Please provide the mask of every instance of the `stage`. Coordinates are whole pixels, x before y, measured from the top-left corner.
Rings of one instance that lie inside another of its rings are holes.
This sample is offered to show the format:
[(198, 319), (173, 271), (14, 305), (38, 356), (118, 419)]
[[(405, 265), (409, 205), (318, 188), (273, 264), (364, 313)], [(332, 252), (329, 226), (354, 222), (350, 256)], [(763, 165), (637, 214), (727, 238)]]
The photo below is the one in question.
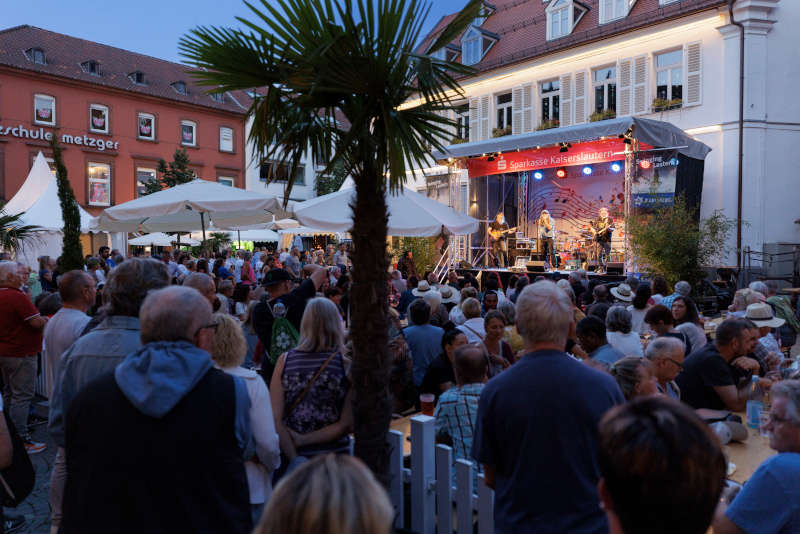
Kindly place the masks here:
[[(544, 272), (529, 272), (522, 270), (516, 270), (500, 268), (475, 268), (471, 269), (456, 269), (457, 275), (462, 276), (466, 273), (470, 273), (477, 278), (483, 288), (487, 273), (499, 273), (504, 290), (508, 287), (508, 281), (512, 275), (517, 275), (526, 274), (532, 283), (539, 276), (555, 281), (562, 279), (567, 279), (570, 273), (575, 271), (563, 270), (555, 270)], [(624, 281), (626, 278), (626, 274), (612, 273), (601, 274), (591, 271), (586, 273), (590, 281), (596, 280), (602, 283), (609, 283), (615, 285)]]

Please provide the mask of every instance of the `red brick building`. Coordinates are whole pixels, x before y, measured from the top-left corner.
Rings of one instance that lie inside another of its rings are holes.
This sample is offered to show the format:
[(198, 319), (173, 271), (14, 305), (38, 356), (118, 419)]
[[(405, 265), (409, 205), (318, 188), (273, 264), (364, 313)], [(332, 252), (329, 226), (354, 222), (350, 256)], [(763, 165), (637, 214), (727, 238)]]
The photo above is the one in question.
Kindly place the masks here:
[(171, 160), (176, 149), (185, 148), (193, 169), (199, 177), (241, 187), (245, 184), (245, 153), (244, 120), (249, 98), (243, 93), (210, 95), (189, 76), (187, 66), (162, 60), (26, 25), (0, 31), (0, 199), (9, 200), (23, 183), (38, 151), (50, 156), (47, 139), (56, 134), (62, 146), (64, 159), (78, 203), (95, 215), (104, 207), (119, 204), (136, 197), (143, 181), (155, 178), (158, 159)]

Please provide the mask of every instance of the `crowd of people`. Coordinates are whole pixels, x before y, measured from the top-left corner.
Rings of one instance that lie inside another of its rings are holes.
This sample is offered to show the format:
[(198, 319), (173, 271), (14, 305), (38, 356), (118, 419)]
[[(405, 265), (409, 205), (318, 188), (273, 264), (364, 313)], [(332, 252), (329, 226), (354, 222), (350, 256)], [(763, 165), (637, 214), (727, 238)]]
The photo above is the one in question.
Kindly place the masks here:
[[(5, 434), (19, 432), (30, 455), (46, 447), (32, 440), (28, 424), (39, 352), (49, 405), (48, 432), (57, 449), (50, 482), (51, 532), (390, 532), (394, 514), (385, 492), (362, 463), (350, 456), (354, 390), (350, 378), (352, 348), (348, 339), (350, 268), (347, 247), (316, 252), (223, 251), (209, 258), (164, 252), (157, 258), (126, 257), (104, 247), (79, 270), (61, 272), (58, 263), (42, 257), (38, 274), (11, 260), (0, 260), (0, 318), (7, 333), (0, 342), (0, 360), (9, 429), (0, 428), (0, 470), (6, 464)], [(579, 270), (560, 280), (513, 275), (506, 288), (497, 272), (484, 272), (480, 281), (469, 273), (418, 274), (410, 253), (388, 275), (392, 410), (399, 416), (433, 404), (437, 441), (453, 446), (454, 459), (470, 460), (495, 492), (494, 517), (496, 532), (704, 532), (712, 522), (717, 533), (800, 532), (800, 389), (786, 352), (800, 328), (795, 305), (778, 294), (774, 282), (759, 283), (738, 292), (727, 315), (713, 331), (706, 327), (687, 282), (678, 282), (672, 291), (661, 276), (645, 282), (633, 277), (615, 285), (600, 284)], [(737, 496), (725, 489), (726, 463), (720, 442), (695, 409), (744, 411), (751, 377), (757, 375), (772, 399), (765, 427), (778, 454), (765, 462)]]

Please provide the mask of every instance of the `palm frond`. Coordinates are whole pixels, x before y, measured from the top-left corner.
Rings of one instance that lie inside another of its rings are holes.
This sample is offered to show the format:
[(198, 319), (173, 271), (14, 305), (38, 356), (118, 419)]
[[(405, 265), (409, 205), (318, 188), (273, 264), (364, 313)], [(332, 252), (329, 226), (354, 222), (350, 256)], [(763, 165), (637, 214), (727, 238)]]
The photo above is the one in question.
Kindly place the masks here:
[(26, 244), (38, 242), (41, 238), (39, 234), (45, 229), (35, 225), (27, 225), (22, 222), (23, 213), (12, 215), (6, 213), (0, 207), (0, 250), (11, 252), (16, 254), (24, 250)]

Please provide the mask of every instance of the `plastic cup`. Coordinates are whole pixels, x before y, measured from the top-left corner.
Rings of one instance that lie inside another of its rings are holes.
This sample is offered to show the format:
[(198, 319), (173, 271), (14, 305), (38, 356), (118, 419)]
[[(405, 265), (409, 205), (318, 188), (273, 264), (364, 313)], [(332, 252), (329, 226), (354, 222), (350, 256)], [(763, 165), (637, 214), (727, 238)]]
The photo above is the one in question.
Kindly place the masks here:
[(769, 432), (765, 429), (770, 420), (770, 414), (765, 410), (759, 414), (759, 427), (760, 435), (764, 437), (770, 437)]
[(435, 404), (435, 395), (428, 393), (420, 394), (421, 411), (425, 415), (430, 416), (434, 416)]

